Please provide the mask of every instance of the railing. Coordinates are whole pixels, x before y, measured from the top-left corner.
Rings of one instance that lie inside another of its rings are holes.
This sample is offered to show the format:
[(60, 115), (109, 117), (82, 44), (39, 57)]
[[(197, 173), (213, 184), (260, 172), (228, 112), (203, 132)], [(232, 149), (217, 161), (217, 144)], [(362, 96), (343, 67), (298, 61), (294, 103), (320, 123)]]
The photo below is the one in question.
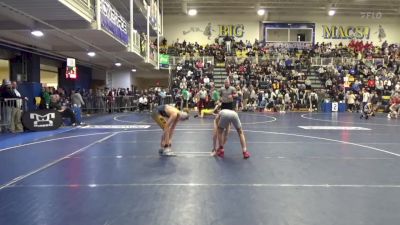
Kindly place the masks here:
[(149, 100), (147, 104), (139, 104), (139, 96), (118, 96), (114, 97), (108, 96), (90, 96), (82, 97), (85, 103), (82, 107), (82, 111), (87, 114), (102, 113), (113, 113), (120, 112), (137, 111), (141, 111), (146, 109), (151, 110), (157, 105), (164, 104), (173, 104), (173, 99), (171, 95), (168, 95), (163, 98), (160, 97), (153, 101)]
[(151, 63), (155, 66), (159, 65), (158, 64), (158, 52), (157, 47), (152, 44), (150, 46), (149, 58), (150, 62)]
[[(311, 65), (314, 66), (324, 66), (342, 64), (350, 64), (355, 65), (361, 60), (354, 58), (339, 57), (331, 58), (326, 58), (314, 57), (312, 58), (311, 59)], [(364, 63), (368, 65), (383, 65), (385, 61), (383, 58), (373, 58), (371, 59), (363, 59)]]
[[(242, 63), (246, 60), (250, 61), (250, 63), (255, 64), (259, 64), (265, 62), (288, 60), (291, 60), (293, 67), (296, 61), (300, 59), (297, 57), (291, 57), (274, 55), (272, 56), (267, 56), (259, 57), (257, 56), (253, 57), (249, 57), (243, 58), (239, 57), (227, 56), (225, 61), (228, 65), (233, 63), (238, 64)], [(342, 64), (349, 64), (356, 65), (360, 60), (355, 58), (341, 57), (311, 57), (311, 66), (324, 66)], [(373, 58), (371, 59), (362, 59), (366, 65), (382, 65), (386, 62), (384, 58)]]
[(83, 15), (89, 20), (94, 20), (95, 18), (95, 0), (60, 0), (60, 2), (66, 6), (79, 14)]
[(199, 56), (197, 57), (181, 56), (179, 57), (174, 56), (170, 57), (170, 64), (171, 66), (175, 66), (178, 64), (184, 64), (186, 60), (191, 61), (200, 61), (205, 65), (209, 63), (209, 64), (214, 65), (214, 57), (210, 56), (202, 56), (204, 57)]
[(259, 61), (260, 60), (256, 57), (245, 57), (247, 58), (241, 57), (237, 57), (227, 56), (225, 59), (226, 64), (230, 64), (234, 63), (235, 64), (239, 64), (243, 63), (247, 60), (248, 61), (252, 64), (257, 64)]
[(266, 47), (282, 48), (289, 49), (297, 48), (298, 49), (311, 49), (313, 45), (311, 42), (267, 42), (266, 45)]
[(80, 5), (81, 6), (87, 7), (88, 8), (92, 10), (94, 10), (95, 6), (95, 0), (71, 0), (73, 1)]
[(132, 111), (136, 110), (138, 106), (138, 102), (136, 97), (130, 96), (118, 96), (114, 97), (108, 96), (85, 96), (87, 97), (83, 97), (83, 99), (85, 103), (86, 104), (82, 106), (82, 111), (88, 113), (92, 114), (95, 113), (103, 113), (107, 112), (111, 113), (115, 112)]
[(27, 111), (27, 102), (25, 99), (17, 98), (6, 98), (0, 100), (0, 127), (2, 132), (6, 132), (10, 129), (10, 125), (14, 122), (15, 118), (13, 118), (13, 115), (17, 113), (17, 110)]
[(141, 44), (140, 40), (141, 42), (140, 34), (135, 30), (133, 30), (132, 33), (131, 47), (131, 51), (136, 52), (134, 53), (140, 54), (141, 52)]
[(147, 57), (147, 41), (148, 40), (144, 39), (148, 37), (142, 38), (144, 37), (140, 37), (140, 55), (145, 58)]

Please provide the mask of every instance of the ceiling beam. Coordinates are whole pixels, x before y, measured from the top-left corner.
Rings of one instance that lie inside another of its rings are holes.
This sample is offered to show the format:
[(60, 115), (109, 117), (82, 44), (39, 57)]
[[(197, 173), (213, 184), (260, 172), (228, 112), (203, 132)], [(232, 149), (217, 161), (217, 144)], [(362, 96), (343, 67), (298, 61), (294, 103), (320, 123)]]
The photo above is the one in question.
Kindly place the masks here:
[[(211, 9), (207, 10), (202, 10), (198, 12), (201, 15), (227, 15), (250, 14), (255, 14), (255, 10), (253, 9), (248, 10), (250, 9), (245, 10), (237, 9), (224, 10), (218, 9)], [(299, 10), (295, 8), (290, 8), (292, 9), (276, 9), (268, 10), (269, 15), (270, 14), (275, 14), (280, 13), (278, 14), (287, 13), (293, 15), (305, 15), (303, 14), (312, 15), (326, 15), (326, 10), (320, 9), (303, 11), (299, 11)], [(346, 10), (338, 10), (335, 14), (342, 15), (348, 15), (355, 16), (353, 15), (358, 14), (362, 11)], [(399, 17), (400, 15), (399, 13), (393, 10), (392, 12), (385, 12), (383, 13), (383, 17), (388, 17), (392, 18), (395, 17)], [(181, 15), (180, 11), (175, 9), (173, 10), (169, 10), (164, 12), (164, 15), (168, 16), (175, 15)]]

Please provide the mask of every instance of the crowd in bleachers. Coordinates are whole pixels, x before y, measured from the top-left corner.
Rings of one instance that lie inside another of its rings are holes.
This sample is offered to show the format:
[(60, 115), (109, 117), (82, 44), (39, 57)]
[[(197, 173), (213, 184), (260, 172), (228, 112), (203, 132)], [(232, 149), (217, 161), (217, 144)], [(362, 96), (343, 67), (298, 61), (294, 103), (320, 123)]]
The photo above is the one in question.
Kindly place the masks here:
[[(399, 80), (399, 63), (400, 55), (399, 46), (394, 44), (390, 45), (386, 42), (379, 46), (374, 45), (370, 42), (352, 41), (346, 46), (342, 44), (334, 45), (330, 43), (317, 43), (309, 49), (285, 48), (278, 46), (272, 46), (256, 41), (252, 44), (248, 41), (231, 44), (231, 52), (227, 48), (226, 42), (222, 39), (222, 42), (209, 45), (203, 47), (196, 43), (177, 42), (173, 45), (177, 50), (177, 55), (210, 55), (215, 57), (217, 61), (225, 61), (227, 76), (231, 86), (235, 86), (237, 94), (235, 98), (236, 108), (247, 110), (263, 109), (278, 111), (292, 110), (296, 108), (307, 108), (311, 111), (318, 109), (319, 102), (327, 100), (332, 101), (346, 102), (350, 111), (362, 109), (362, 99), (364, 91), (370, 93), (370, 97), (375, 104), (382, 103), (388, 96), (392, 95)], [(182, 99), (182, 92), (190, 93), (188, 101), (190, 106), (204, 107), (204, 101), (200, 101), (200, 90), (205, 89), (207, 93), (207, 98), (212, 100), (213, 93), (215, 89), (211, 65), (205, 66), (198, 66), (201, 62), (188, 60), (183, 65), (179, 64), (174, 73), (172, 90), (177, 100)], [(346, 61), (333, 61), (328, 66), (312, 67), (311, 58), (316, 56), (323, 57), (344, 57), (354, 60)], [(321, 87), (313, 89), (310, 77), (313, 71), (322, 83)], [(252, 56), (257, 55), (261, 56), (279, 54), (278, 58), (258, 60), (258, 64), (254, 62)], [(250, 57), (238, 63), (238, 57), (226, 57), (230, 54), (234, 55), (244, 51)], [(376, 58), (374, 62), (370, 60)], [(353, 103), (353, 94), (355, 98)]]
[[(217, 63), (223, 63), (227, 75), (224, 89), (233, 87), (234, 91), (233, 100), (233, 107), (237, 110), (250, 111), (263, 110), (284, 112), (288, 110), (306, 109), (310, 111), (318, 110), (322, 101), (345, 102), (349, 111), (360, 111), (367, 102), (372, 103), (374, 111), (384, 105), (385, 110), (393, 112), (392, 103), (398, 101), (400, 90), (400, 50), (398, 45), (385, 43), (378, 47), (369, 42), (351, 41), (346, 47), (342, 44), (318, 43), (310, 48), (301, 49), (255, 42), (243, 41), (236, 42), (225, 37), (210, 45), (202, 46), (197, 43), (177, 42), (173, 45), (178, 55), (202, 56), (214, 56)], [(127, 88), (66, 91), (62, 88), (43, 88), (40, 99), (36, 101), (38, 109), (54, 109), (60, 111), (63, 117), (68, 118), (72, 125), (79, 125), (82, 121), (80, 117), (81, 108), (85, 113), (138, 111), (151, 110), (157, 105), (175, 102), (178, 107), (197, 108), (202, 116), (202, 109), (213, 109), (221, 100), (221, 89), (215, 85), (214, 72), (215, 64), (197, 59), (190, 59), (177, 64), (173, 70), (173, 76), (171, 82), (171, 92), (160, 88), (155, 88), (139, 91)], [(13, 115), (0, 120), (9, 126), (5, 129), (14, 132), (21, 132), (20, 122), (21, 106), (16, 99), (11, 106), (2, 107), (2, 115)], [(24, 98), (17, 92), (17, 82), (3, 81), (0, 92), (1, 102), (5, 105), (4, 98)], [(326, 66), (313, 66), (311, 58), (316, 56), (323, 57), (345, 57), (352, 60), (334, 60)], [(319, 87), (314, 88), (310, 78), (312, 74), (323, 84)], [(255, 62), (254, 56), (264, 56), (264, 58)], [(162, 40), (162, 47), (167, 45), (166, 40)]]
[(283, 43), (272, 43), (260, 42), (256, 38), (254, 42), (241, 40), (235, 41), (234, 37), (219, 37), (221, 38), (216, 38), (214, 43), (204, 45), (201, 45), (196, 42), (193, 43), (189, 42), (177, 40), (169, 47), (166, 39), (161, 40), (160, 45), (160, 53), (176, 56), (181, 56), (185, 55), (190, 56), (211, 56), (215, 57), (217, 61), (224, 61), (226, 56), (238, 56), (249, 57), (275, 55), (281, 55), (298, 56), (300, 50), (305, 55), (311, 57), (355, 57), (360, 59), (363, 58), (381, 58), (394, 54), (398, 49), (398, 45), (394, 44), (389, 45), (386, 41), (380, 45), (376, 45), (371, 42), (365, 42), (361, 40), (352, 40), (347, 46), (342, 43), (335, 44), (329, 43), (317, 43), (313, 45), (306, 43), (302, 43), (287, 45)]

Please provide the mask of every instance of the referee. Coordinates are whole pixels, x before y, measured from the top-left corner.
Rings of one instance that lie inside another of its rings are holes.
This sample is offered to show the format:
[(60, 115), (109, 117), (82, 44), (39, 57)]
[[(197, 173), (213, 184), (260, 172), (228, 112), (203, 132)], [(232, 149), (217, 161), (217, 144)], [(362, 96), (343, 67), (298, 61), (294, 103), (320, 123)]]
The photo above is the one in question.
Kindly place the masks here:
[(234, 110), (234, 98), (235, 98), (237, 94), (236, 92), (236, 88), (232, 87), (230, 84), (230, 83), (229, 79), (226, 79), (224, 85), (224, 87), (221, 87), (220, 91), (221, 101), (221, 109), (225, 109)]

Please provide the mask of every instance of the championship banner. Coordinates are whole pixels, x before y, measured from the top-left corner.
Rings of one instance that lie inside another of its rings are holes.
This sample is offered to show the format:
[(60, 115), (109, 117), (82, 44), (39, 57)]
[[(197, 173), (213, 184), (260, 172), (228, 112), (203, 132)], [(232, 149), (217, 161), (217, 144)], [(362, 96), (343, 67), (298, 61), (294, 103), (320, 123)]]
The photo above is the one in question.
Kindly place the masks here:
[(116, 38), (126, 45), (128, 45), (129, 41), (128, 28), (128, 24), (124, 17), (120, 14), (112, 4), (107, 0), (98, 0), (100, 5), (100, 17), (99, 19), (101, 24), (101, 28), (107, 31)]
[(300, 49), (311, 49), (313, 45), (312, 43), (293, 42), (292, 42), (266, 42), (266, 46), (269, 47), (280, 48), (295, 49), (295, 48)]

